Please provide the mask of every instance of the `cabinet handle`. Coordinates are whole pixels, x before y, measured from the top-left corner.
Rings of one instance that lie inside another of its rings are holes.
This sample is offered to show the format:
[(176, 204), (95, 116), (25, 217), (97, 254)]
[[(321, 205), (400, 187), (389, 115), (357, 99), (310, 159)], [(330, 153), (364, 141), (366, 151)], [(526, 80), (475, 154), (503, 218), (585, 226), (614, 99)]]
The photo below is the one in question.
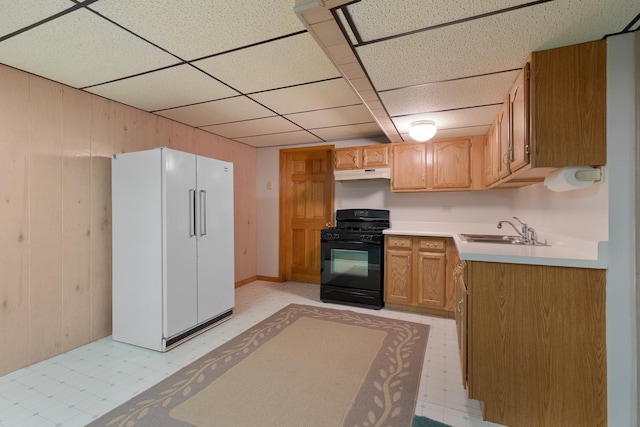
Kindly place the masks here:
[(463, 302), (463, 298), (461, 298), (457, 305), (457, 307), (458, 313), (462, 314), (461, 306)]
[(201, 189), (200, 194), (200, 214), (201, 212), (200, 219), (200, 236), (204, 236), (207, 235), (206, 214), (206, 191)]
[(196, 235), (195, 230), (195, 189), (188, 189), (189, 197), (189, 202), (188, 200), (189, 208), (189, 237), (193, 237)]
[(509, 159), (510, 155), (509, 150), (511, 149), (508, 149), (507, 152), (504, 153), (502, 159), (502, 163), (506, 165), (510, 164), (509, 163)]

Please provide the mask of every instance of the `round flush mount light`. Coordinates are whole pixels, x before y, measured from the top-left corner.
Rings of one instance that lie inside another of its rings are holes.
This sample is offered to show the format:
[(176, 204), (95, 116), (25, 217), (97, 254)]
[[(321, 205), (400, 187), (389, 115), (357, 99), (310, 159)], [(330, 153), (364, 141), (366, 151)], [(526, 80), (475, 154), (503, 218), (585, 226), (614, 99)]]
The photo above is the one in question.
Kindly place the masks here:
[(423, 121), (418, 121), (411, 124), (410, 127), (409, 134), (411, 138), (417, 141), (422, 142), (426, 141), (430, 139), (436, 134), (437, 130), (436, 126), (434, 122), (429, 120), (425, 120)]

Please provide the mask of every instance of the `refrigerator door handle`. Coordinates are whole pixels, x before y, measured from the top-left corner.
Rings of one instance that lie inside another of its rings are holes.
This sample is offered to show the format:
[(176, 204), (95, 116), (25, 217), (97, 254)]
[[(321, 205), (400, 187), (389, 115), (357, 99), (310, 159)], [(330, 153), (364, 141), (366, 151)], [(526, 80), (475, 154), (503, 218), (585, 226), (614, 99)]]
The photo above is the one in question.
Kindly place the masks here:
[(200, 190), (200, 236), (204, 236), (207, 235), (206, 216), (206, 209), (207, 205), (206, 198), (206, 191), (204, 190)]
[(188, 200), (189, 206), (189, 237), (193, 237), (196, 236), (195, 226), (196, 222), (195, 215), (195, 204), (196, 200), (195, 193), (196, 193), (195, 189), (189, 189), (189, 202)]

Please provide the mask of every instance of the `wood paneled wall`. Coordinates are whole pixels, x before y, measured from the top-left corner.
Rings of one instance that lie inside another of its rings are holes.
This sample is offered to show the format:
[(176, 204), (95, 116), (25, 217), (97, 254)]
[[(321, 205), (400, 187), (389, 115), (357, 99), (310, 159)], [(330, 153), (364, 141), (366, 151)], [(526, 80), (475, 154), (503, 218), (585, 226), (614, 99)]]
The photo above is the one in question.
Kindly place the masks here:
[(111, 334), (111, 158), (114, 153), (131, 152), (163, 146), (234, 162), (235, 218), (235, 282), (256, 276), (256, 149), (190, 127), (152, 114), (4, 66), (0, 66), (0, 376)]

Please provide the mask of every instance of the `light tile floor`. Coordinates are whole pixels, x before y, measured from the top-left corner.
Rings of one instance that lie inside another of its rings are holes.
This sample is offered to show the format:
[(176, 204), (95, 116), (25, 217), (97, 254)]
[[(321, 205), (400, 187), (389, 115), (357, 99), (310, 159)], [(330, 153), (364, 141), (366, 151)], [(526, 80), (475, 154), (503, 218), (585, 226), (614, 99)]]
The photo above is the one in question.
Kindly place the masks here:
[(262, 320), (290, 303), (313, 305), (324, 305), (431, 325), (415, 413), (458, 427), (498, 426), (482, 420), (479, 402), (467, 400), (462, 385), (454, 320), (383, 309), (378, 311), (319, 302), (319, 286), (295, 282), (275, 283), (257, 281), (236, 289), (236, 305), (232, 318), (165, 353), (161, 353), (117, 342), (108, 337), (14, 372), (0, 378), (0, 427), (15, 427), (82, 426), (141, 392)]

